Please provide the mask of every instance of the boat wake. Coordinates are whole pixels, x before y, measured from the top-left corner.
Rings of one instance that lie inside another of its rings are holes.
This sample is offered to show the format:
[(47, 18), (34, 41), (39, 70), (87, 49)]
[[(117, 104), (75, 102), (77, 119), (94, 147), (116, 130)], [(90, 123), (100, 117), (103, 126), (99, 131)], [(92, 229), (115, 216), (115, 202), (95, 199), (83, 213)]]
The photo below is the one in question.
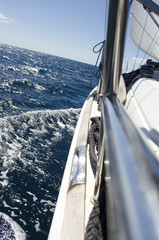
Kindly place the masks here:
[[(56, 199), (59, 189), (61, 179), (73, 133), (80, 111), (80, 109), (69, 109), (65, 110), (52, 110), (32, 111), (8, 117), (0, 118), (0, 180), (1, 188), (0, 190), (2, 203), (1, 207), (4, 212), (14, 218), (14, 220), (18, 222), (26, 232), (31, 227), (37, 232), (48, 232), (49, 226), (55, 206)], [(32, 209), (32, 213), (27, 209), (31, 207)], [(26, 200), (26, 194), (28, 197)]]

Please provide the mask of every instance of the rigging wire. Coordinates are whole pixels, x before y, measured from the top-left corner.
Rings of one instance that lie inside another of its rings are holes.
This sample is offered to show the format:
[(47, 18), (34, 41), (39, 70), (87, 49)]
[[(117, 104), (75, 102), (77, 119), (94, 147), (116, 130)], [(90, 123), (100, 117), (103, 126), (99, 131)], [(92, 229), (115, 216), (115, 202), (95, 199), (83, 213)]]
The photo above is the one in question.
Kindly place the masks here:
[[(152, 39), (153, 39), (153, 38), (149, 32), (145, 29), (144, 30), (146, 34), (146, 36), (147, 34), (149, 38)], [(143, 28), (142, 24), (139, 22), (135, 16), (135, 15), (132, 14), (132, 15), (136, 21), (140, 26), (142, 28)], [(155, 42), (155, 43), (159, 48), (159, 43)]]
[[(155, 44), (155, 41), (152, 39), (150, 44), (141, 62), (140, 65), (142, 65), (143, 63), (145, 58), (147, 55), (150, 55), (153, 49), (152, 47), (151, 51), (149, 52), (149, 50), (151, 47), (153, 43)], [(155, 34), (154, 39), (155, 39), (159, 31), (159, 29), (157, 30), (156, 34)], [(157, 38), (157, 41), (158, 41), (159, 37)], [(148, 52), (149, 52), (149, 53)]]
[[(146, 25), (148, 17), (148, 12), (147, 14), (144, 26), (141, 37), (140, 41), (137, 52), (134, 64), (133, 69), (134, 71), (136, 63), (139, 51), (143, 37), (144, 32)], [(133, 14), (132, 15), (135, 17)]]
[(126, 69), (125, 67), (125, 72), (129, 71), (128, 70), (129, 62), (127, 60)]
[[(97, 58), (93, 73), (91, 78), (89, 87), (91, 87), (92, 81), (95, 74), (96, 69), (98, 62), (100, 56), (102, 51), (105, 40), (97, 44), (93, 47), (93, 52), (95, 53), (99, 53)], [(100, 45), (101, 43), (102, 45), (98, 51), (95, 51), (95, 48)]]

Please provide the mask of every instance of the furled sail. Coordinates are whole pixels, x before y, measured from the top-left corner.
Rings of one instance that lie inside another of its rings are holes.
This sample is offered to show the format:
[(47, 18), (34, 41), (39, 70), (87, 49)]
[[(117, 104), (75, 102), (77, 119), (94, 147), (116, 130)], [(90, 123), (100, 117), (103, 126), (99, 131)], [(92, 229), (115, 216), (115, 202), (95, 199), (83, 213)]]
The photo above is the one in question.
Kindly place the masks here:
[[(159, 16), (152, 11), (150, 7), (146, 9), (145, 5), (144, 5), (139, 2), (135, 0), (134, 0), (132, 4), (131, 28), (131, 36), (135, 44), (143, 51), (147, 54), (158, 60), (159, 60)], [(159, 0), (152, 1), (152, 3), (159, 5)]]

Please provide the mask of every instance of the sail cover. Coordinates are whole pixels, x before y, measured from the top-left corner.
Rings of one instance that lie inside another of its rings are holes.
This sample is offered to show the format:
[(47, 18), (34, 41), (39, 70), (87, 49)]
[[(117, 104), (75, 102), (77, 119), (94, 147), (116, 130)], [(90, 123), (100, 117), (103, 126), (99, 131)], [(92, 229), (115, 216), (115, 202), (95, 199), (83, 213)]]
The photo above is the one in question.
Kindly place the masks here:
[[(159, 61), (159, 16), (154, 13), (152, 13), (150, 8), (150, 13), (148, 13), (142, 4), (135, 0), (134, 0), (132, 4), (131, 26), (131, 36), (135, 44), (143, 51), (147, 54), (151, 56)], [(158, 5), (159, 5), (159, 0), (152, 1)], [(158, 22), (158, 27), (157, 25)]]

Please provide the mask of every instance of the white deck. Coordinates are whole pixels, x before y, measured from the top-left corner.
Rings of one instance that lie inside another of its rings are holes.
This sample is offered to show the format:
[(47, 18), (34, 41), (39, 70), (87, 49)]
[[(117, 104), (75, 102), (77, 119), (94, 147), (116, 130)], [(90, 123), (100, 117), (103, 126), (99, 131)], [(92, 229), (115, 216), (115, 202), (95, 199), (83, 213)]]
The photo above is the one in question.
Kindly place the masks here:
[(78, 146), (87, 145), (87, 138), (88, 132), (90, 125), (90, 118), (101, 115), (97, 108), (97, 102), (93, 100), (92, 94), (90, 94), (83, 107), (80, 115), (74, 135), (71, 146), (66, 165), (65, 170), (57, 203), (48, 239), (50, 240), (54, 239), (59, 240), (57, 239), (75, 240), (73, 239), (84, 240), (84, 235), (85, 227), (87, 224), (89, 216), (93, 206), (91, 199), (93, 195), (94, 187), (94, 178), (91, 167), (89, 158), (88, 149), (87, 147), (86, 166), (86, 179), (85, 184), (78, 184), (70, 188), (69, 185), (72, 162), (75, 150)]

